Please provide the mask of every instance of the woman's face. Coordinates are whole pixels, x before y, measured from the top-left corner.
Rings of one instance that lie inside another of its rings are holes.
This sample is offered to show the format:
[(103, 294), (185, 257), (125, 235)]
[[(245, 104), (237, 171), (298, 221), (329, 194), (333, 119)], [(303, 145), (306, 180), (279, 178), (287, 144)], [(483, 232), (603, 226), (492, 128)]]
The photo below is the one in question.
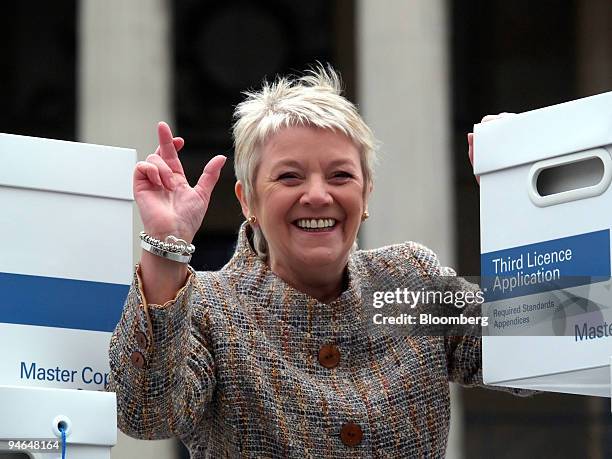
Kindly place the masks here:
[(249, 210), (251, 215), (255, 215), (269, 246), (269, 258), (272, 269), (278, 273), (301, 273), (303, 269), (343, 270), (356, 237), (365, 207), (365, 187), (359, 152), (355, 144), (343, 134), (315, 127), (290, 127), (282, 129), (264, 144), (254, 186), (254, 208)]

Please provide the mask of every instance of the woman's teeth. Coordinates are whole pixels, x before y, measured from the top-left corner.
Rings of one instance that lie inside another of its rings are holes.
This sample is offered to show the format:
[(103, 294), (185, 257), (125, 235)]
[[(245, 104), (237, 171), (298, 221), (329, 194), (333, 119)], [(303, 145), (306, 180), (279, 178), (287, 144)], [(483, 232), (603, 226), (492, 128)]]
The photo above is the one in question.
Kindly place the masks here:
[(336, 222), (336, 219), (300, 219), (296, 221), (296, 225), (301, 228), (310, 229), (316, 229), (329, 228), (335, 226)]

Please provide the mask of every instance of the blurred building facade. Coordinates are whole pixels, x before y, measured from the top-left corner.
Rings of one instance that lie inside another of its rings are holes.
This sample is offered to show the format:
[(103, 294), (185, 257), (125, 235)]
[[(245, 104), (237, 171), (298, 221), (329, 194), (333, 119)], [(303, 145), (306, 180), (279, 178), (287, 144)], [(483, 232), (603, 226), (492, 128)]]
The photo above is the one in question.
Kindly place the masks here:
[[(331, 63), (342, 73), (347, 97), (356, 102), (380, 142), (381, 155), (368, 220), (360, 237), (361, 246), (373, 247), (409, 239), (418, 240), (436, 251), (444, 264), (455, 266), (461, 275), (479, 273), (478, 190), (467, 160), (465, 135), (485, 113), (518, 112), (612, 90), (612, 32), (606, 21), (612, 16), (612, 4), (606, 0), (529, 1), (443, 0), (311, 0), (305, 3), (286, 0), (129, 0), (69, 0), (51, 3), (27, 0), (5, 4), (7, 24), (0, 32), (6, 50), (0, 80), (4, 103), (0, 116), (0, 132), (135, 147), (143, 160), (156, 146), (155, 123), (166, 119), (187, 142), (182, 157), (191, 184), (197, 179), (206, 161), (218, 153), (232, 157), (231, 129), (233, 107), (241, 100), (241, 91), (258, 87), (262, 79), (300, 71), (317, 61)], [(525, 400), (482, 389), (454, 389), (453, 426), (447, 457), (607, 457), (612, 455), (612, 435), (608, 400), (548, 394)], [(217, 269), (230, 257), (242, 215), (233, 194), (234, 175), (226, 165), (205, 222), (194, 243), (198, 248), (192, 264), (198, 269)], [(143, 442), (121, 437), (112, 457), (180, 457), (186, 453), (172, 441)]]

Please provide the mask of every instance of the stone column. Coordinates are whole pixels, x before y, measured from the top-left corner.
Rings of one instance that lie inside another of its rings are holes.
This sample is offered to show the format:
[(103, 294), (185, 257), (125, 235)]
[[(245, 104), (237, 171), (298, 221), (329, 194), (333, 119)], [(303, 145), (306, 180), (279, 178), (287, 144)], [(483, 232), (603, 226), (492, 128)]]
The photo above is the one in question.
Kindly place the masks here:
[[(159, 120), (172, 121), (171, 104), (171, 76), (172, 72), (169, 4), (164, 0), (135, 0), (127, 2), (119, 0), (109, 0), (102, 2), (94, 0), (81, 0), (79, 23), (78, 116), (78, 135), (80, 141), (85, 142), (137, 148), (139, 159), (143, 159), (155, 150), (157, 144), (156, 125)], [(141, 223), (138, 217), (135, 221), (135, 236), (141, 229)], [(135, 243), (134, 260), (138, 260), (140, 251)]]
[[(452, 266), (454, 262), (454, 233), (452, 165), (450, 146), (449, 54), (448, 45), (449, 26), (447, 1), (443, 0), (387, 0), (383, 2), (359, 0), (357, 11), (357, 97), (362, 113), (381, 144), (381, 154), (369, 207), (371, 217), (364, 225), (361, 236), (361, 246), (368, 248), (409, 240), (421, 242), (436, 252), (443, 264)], [(453, 418), (447, 458), (461, 458), (461, 408), (459, 398), (453, 393)]]
[[(79, 45), (78, 74), (78, 136), (80, 141), (85, 142), (136, 148), (140, 159), (144, 159), (157, 146), (156, 123), (160, 120), (171, 121), (171, 44), (169, 35), (170, 19), (170, 4), (163, 0), (81, 0), (79, 7), (78, 41)], [(130, 438), (119, 432), (118, 444), (112, 451), (113, 459), (138, 457), (157, 458), (171, 458), (176, 456), (176, 444), (175, 440), (157, 441), (139, 441)], [(142, 226), (135, 211), (134, 260), (138, 260), (140, 251), (137, 241), (137, 235)], [(91, 180), (104, 180), (104, 177), (92, 177)]]

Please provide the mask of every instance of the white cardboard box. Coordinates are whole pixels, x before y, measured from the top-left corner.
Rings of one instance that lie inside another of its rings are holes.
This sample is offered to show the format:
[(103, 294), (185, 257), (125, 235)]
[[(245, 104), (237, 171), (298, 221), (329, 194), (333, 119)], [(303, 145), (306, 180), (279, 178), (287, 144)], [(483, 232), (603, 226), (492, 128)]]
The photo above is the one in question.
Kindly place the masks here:
[[(59, 458), (62, 447), (61, 436), (58, 426), (62, 422), (67, 432), (67, 457), (74, 459), (110, 459), (110, 451), (117, 441), (116, 415), (116, 393), (105, 392), (83, 391), (33, 387), (0, 387), (0, 405), (3, 409), (0, 419), (0, 457), (24, 457), (17, 454), (15, 445), (18, 440), (36, 439), (45, 440), (47, 451), (34, 447), (19, 451), (32, 459), (46, 459)], [(26, 447), (31, 442), (25, 441)]]
[(610, 278), (612, 211), (612, 93), (603, 94), (475, 125), (475, 173), (480, 176), (481, 249), (481, 280), (487, 296), (486, 311), (490, 323), (483, 335), (483, 360), (484, 382), (488, 384), (579, 394), (610, 396), (610, 358), (612, 354), (612, 292)]
[(0, 347), (0, 385), (29, 386), (102, 390), (108, 373), (108, 346), (111, 333), (119, 318), (132, 276), (132, 175), (136, 157), (136, 150), (4, 134), (0, 134)]

